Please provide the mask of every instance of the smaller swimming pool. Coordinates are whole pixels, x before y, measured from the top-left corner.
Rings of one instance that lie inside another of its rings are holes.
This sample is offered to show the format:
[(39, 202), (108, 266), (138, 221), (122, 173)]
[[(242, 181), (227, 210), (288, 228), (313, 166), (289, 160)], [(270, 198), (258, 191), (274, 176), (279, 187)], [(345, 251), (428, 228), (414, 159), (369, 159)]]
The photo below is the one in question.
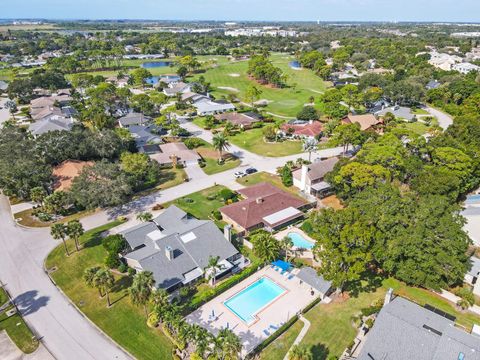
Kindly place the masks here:
[(292, 240), (292, 241), (295, 247), (309, 250), (313, 248), (315, 244), (311, 241), (307, 240), (305, 237), (298, 233), (294, 232), (291, 232), (286, 235)]
[(468, 195), (466, 198), (465, 204), (480, 204), (480, 194), (474, 194), (472, 195)]
[(253, 323), (256, 319), (255, 315), (281, 295), (286, 292), (286, 290), (267, 277), (263, 277), (258, 280), (246, 288), (224, 302), (224, 305), (243, 321), (248, 324)]
[(295, 60), (289, 62), (289, 66), (293, 69), (301, 69), (301, 65), (299, 61)]

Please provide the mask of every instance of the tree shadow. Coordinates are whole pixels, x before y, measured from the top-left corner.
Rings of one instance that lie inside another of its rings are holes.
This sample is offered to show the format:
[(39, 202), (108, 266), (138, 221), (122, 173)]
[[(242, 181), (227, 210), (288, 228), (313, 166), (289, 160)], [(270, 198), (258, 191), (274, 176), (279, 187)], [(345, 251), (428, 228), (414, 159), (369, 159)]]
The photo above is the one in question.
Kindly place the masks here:
[(176, 177), (176, 173), (173, 171), (165, 171), (163, 172), (162, 172), (158, 182), (158, 185), (161, 185), (169, 181), (171, 181), (175, 179)]
[(320, 343), (318, 344), (316, 344), (311, 347), (311, 351), (313, 356), (313, 359), (318, 360), (326, 360), (329, 354), (329, 349), (324, 345)]
[(383, 282), (384, 278), (383, 276), (373, 272), (369, 272), (362, 276), (362, 281), (357, 281), (346, 284), (345, 291), (349, 292), (349, 296), (354, 298), (358, 297), (360, 293), (370, 293), (374, 292), (381, 287)]
[(102, 232), (98, 232), (93, 236), (89, 238), (86, 242), (82, 243), (83, 248), (90, 248), (95, 247), (101, 245), (102, 239)]
[(42, 307), (46, 306), (49, 300), (49, 297), (43, 296), (38, 297), (38, 290), (31, 290), (17, 296), (14, 300), (15, 304), (23, 316), (28, 315), (36, 312)]
[(113, 292), (120, 292), (120, 291), (128, 289), (132, 285), (133, 281), (133, 278), (129, 276), (123, 276), (117, 280), (111, 290)]

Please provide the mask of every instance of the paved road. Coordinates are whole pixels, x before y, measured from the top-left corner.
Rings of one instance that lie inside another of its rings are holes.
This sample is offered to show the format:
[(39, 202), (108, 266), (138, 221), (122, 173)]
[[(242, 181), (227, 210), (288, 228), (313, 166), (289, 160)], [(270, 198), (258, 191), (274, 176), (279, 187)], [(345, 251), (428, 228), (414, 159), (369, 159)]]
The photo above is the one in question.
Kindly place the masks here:
[[(197, 173), (197, 168), (188, 175), (193, 178), (189, 181), (168, 189), (156, 192), (130, 202), (122, 206), (105, 210), (83, 218), (81, 221), (86, 229), (97, 227), (120, 216), (125, 216), (129, 219), (128, 223), (123, 225), (122, 228), (132, 226), (137, 223), (134, 216), (139, 212), (146, 211), (150, 211), (155, 204), (161, 204), (209, 187), (219, 184), (229, 187), (230, 189), (237, 190), (243, 186), (235, 181), (234, 173), (240, 170), (244, 170), (248, 167), (254, 167), (259, 171), (263, 171), (275, 173), (277, 168), (284, 165), (289, 160), (294, 161), (299, 158), (309, 159), (307, 153), (275, 158), (261, 156), (247, 151), (239, 147), (232, 144), (229, 151), (241, 160), (241, 165), (237, 168), (209, 176), (204, 174), (190, 176)], [(208, 142), (212, 142), (212, 133), (203, 129), (190, 122), (186, 122), (181, 125), (188, 130), (195, 136), (203, 139)], [(311, 160), (322, 157), (328, 157), (337, 156), (342, 153), (342, 147), (338, 147), (318, 151), (312, 154)]]
[(453, 118), (449, 115), (441, 111), (431, 107), (426, 107), (426, 111), (430, 113), (430, 114), (438, 119), (439, 126), (443, 128), (444, 130), (448, 128), (453, 122)]
[(11, 218), (9, 205), (6, 197), (0, 194), (0, 248), (2, 252), (0, 263), (0, 278), (7, 288), (25, 319), (43, 339), (44, 344), (57, 359), (64, 360), (77, 359), (81, 360), (130, 359), (127, 355), (117, 347), (77, 312), (51, 282), (43, 270), (43, 262), (47, 255), (58, 243), (51, 238), (48, 229), (25, 229), (17, 226)]
[(9, 99), (5, 97), (0, 97), (0, 126), (11, 117), (9, 110), (5, 108), (5, 104)]

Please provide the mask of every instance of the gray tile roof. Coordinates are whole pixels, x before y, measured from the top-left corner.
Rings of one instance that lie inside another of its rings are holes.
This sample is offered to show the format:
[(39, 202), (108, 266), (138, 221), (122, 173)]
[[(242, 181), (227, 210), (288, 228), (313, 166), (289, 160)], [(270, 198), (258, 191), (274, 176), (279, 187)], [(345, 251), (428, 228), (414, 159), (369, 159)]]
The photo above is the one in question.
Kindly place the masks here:
[(41, 135), (41, 134), (56, 130), (63, 131), (68, 131), (72, 129), (73, 123), (70, 118), (58, 117), (53, 118), (46, 118), (35, 122), (29, 125), (29, 131), (35, 136)]
[(133, 125), (142, 125), (147, 123), (152, 119), (150, 118), (145, 116), (141, 113), (128, 113), (127, 115), (122, 117), (118, 119), (119, 124), (123, 127), (127, 127)]
[(147, 222), (135, 226), (124, 231), (120, 232), (124, 237), (132, 249), (134, 249), (139, 246), (145, 243), (145, 239), (146, 235), (158, 229), (157, 228), (156, 225), (151, 222)]
[[(198, 220), (190, 217), (182, 210), (175, 206), (171, 206), (151, 222), (147, 223), (148, 229), (139, 225), (122, 233), (130, 244), (144, 244), (145, 246), (126, 255), (126, 257), (137, 261), (143, 269), (153, 272), (157, 287), (168, 288), (186, 279), (183, 275), (197, 268), (203, 271), (208, 264), (209, 256), (219, 256), (220, 261), (231, 257), (238, 253), (234, 246), (226, 240), (222, 233), (212, 221)], [(165, 250), (168, 246), (172, 248), (174, 253), (174, 258), (170, 260), (167, 256)], [(155, 230), (157, 236), (146, 236)]]
[(408, 360), (412, 359), (433, 360), (455, 360), (460, 359), (460, 353), (464, 354), (466, 360), (480, 360), (480, 338), (454, 327), (454, 322), (446, 318), (401, 297), (397, 297), (383, 307), (378, 316), (371, 331), (367, 336), (364, 346), (358, 358), (360, 360)]
[(322, 276), (317, 274), (316, 270), (310, 267), (302, 267), (296, 277), (298, 278), (306, 283), (321, 293), (324, 294), (328, 293), (331, 287), (331, 281), (326, 281)]

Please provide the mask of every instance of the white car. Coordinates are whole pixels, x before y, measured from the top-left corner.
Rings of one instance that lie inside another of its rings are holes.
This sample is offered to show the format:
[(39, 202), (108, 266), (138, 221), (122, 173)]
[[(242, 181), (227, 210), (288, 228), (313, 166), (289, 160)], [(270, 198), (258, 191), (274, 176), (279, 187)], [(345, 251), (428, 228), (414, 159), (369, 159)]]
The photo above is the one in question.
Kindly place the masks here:
[(239, 171), (234, 173), (235, 178), (240, 178), (246, 176), (246, 172), (245, 174), (243, 171)]

